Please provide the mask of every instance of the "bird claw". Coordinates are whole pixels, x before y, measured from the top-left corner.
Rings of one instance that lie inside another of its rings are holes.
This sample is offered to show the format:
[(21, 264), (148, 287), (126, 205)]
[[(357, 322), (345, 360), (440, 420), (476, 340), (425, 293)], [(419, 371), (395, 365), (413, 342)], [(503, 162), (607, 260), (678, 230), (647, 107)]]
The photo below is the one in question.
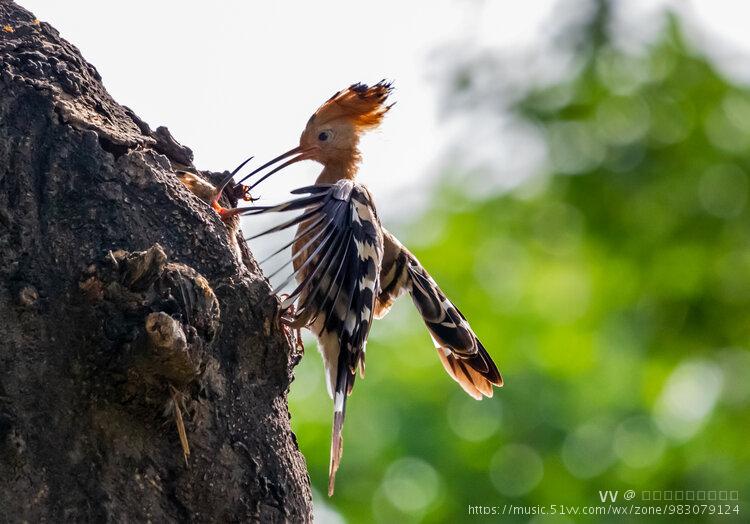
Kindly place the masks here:
[(300, 355), (304, 355), (305, 351), (304, 343), (302, 337), (301, 328), (297, 328), (292, 330), (295, 336), (295, 348), (296, 352)]
[[(295, 307), (293, 303), (289, 307), (284, 310), (279, 310), (277, 317), (278, 326), (283, 332), (290, 346), (294, 347), (296, 353), (300, 355), (304, 355), (305, 348), (301, 333), (301, 328), (293, 328), (289, 325), (294, 319)], [(289, 296), (285, 294), (279, 297), (281, 303)]]

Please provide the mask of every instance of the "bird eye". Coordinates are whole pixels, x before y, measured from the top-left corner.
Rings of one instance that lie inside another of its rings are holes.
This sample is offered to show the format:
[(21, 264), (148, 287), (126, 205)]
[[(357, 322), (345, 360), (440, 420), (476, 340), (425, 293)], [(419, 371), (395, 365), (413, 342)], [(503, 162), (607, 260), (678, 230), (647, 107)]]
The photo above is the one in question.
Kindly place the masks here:
[(325, 142), (331, 139), (332, 135), (333, 134), (329, 131), (322, 131), (318, 136), (318, 140), (322, 142)]

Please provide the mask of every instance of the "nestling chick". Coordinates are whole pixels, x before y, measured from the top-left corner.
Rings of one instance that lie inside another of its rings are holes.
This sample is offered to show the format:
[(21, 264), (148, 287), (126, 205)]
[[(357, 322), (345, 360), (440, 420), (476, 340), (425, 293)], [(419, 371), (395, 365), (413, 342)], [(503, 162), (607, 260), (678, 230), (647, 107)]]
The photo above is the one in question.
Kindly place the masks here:
[(212, 184), (196, 174), (186, 171), (176, 171), (177, 178), (188, 189), (199, 198), (207, 203), (211, 203), (218, 189)]
[(218, 212), (228, 231), (228, 238), (233, 252), (242, 260), (242, 255), (237, 238), (240, 226), (240, 222), (238, 214), (223, 214), (219, 211), (223, 209), (218, 203), (218, 190), (216, 186), (200, 176), (194, 173), (180, 170), (175, 172), (179, 181), (197, 197), (213, 207), (214, 210)]

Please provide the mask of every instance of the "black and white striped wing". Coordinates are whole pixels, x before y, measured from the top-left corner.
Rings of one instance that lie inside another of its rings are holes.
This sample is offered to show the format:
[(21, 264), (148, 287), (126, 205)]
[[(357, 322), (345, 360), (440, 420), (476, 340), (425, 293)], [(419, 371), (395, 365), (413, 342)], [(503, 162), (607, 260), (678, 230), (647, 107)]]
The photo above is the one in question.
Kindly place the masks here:
[(461, 312), (446, 296), (434, 280), (416, 258), (389, 232), (383, 230), (385, 255), (382, 267), (381, 288), (376, 305), (376, 317), (380, 318), (386, 314), (395, 299), (407, 291), (411, 294), (413, 302), (429, 331), (441, 361), (446, 371), (468, 394), (477, 399), (493, 395), (493, 386), (502, 386), (502, 378), (495, 364)]
[(261, 234), (265, 234), (294, 226), (299, 227), (295, 239), (280, 250), (293, 245), (294, 272), (280, 288), (296, 277), (298, 285), (281, 304), (284, 309), (296, 302), (297, 306), (290, 324), (295, 327), (307, 327), (317, 336), (326, 369), (326, 376), (329, 393), (334, 400), (334, 417), (329, 488), (331, 492), (342, 449), (341, 431), (343, 426), (346, 398), (352, 391), (357, 369), (364, 373), (365, 347), (372, 322), (379, 282), (383, 251), (383, 236), (371, 196), (365, 187), (348, 180), (342, 180), (333, 185), (318, 185), (300, 189), (292, 193), (308, 195), (277, 206), (260, 209), (250, 214), (301, 209), (304, 213)]

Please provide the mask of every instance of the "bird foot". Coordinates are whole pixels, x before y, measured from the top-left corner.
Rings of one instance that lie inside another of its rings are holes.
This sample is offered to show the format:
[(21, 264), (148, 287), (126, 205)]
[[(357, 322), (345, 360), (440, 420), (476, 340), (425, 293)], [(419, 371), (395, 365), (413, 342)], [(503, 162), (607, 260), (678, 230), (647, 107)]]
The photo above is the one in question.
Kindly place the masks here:
[(304, 355), (305, 351), (304, 343), (302, 337), (301, 328), (297, 328), (292, 330), (295, 336), (295, 349), (298, 354)]
[[(289, 325), (294, 321), (295, 308), (295, 304), (291, 304), (287, 309), (283, 310), (280, 309), (276, 319), (279, 327), (283, 332), (290, 346), (294, 347), (296, 353), (300, 355), (304, 355), (304, 344), (301, 333), (301, 328), (293, 328)], [(284, 294), (279, 297), (281, 303), (289, 296)]]

